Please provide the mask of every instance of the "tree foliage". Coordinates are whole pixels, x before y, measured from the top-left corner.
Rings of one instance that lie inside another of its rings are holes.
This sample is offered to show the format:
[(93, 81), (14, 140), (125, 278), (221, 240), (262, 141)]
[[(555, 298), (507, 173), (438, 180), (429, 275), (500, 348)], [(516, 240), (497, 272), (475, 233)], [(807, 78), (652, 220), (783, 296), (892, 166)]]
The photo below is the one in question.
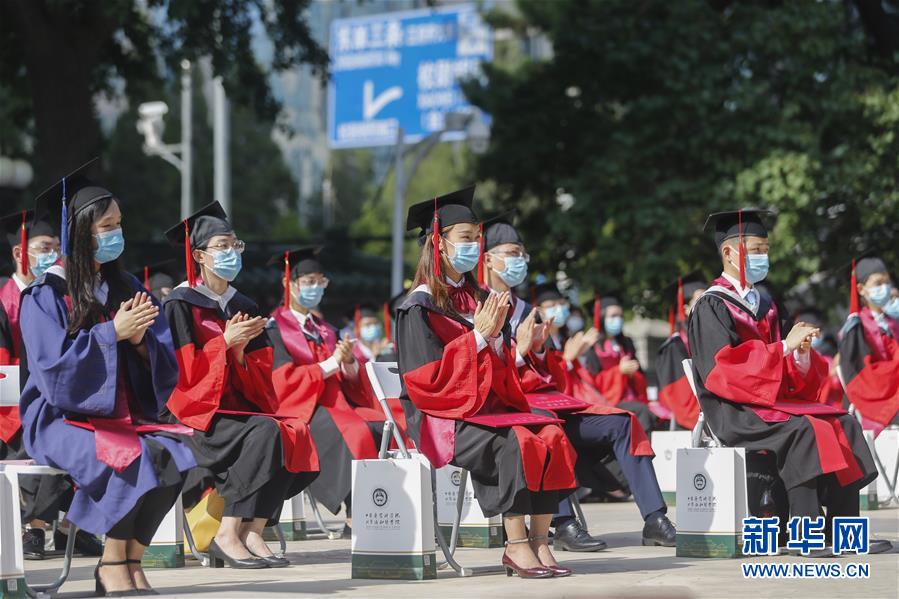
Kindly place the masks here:
[[(721, 269), (711, 239), (700, 230), (708, 212), (740, 206), (768, 206), (779, 213), (772, 235), (772, 284), (785, 290), (807, 282), (819, 283), (803, 301), (813, 300), (826, 308), (846, 295), (850, 259), (872, 247), (897, 268), (899, 254), (893, 241), (899, 230), (899, 72), (899, 17), (894, 2), (734, 2), (643, 0), (519, 0), (516, 31), (541, 30), (552, 42), (553, 56), (505, 68), (499, 64), (487, 65), (484, 80), (467, 85), (469, 98), (493, 116), (491, 149), (478, 163), (479, 178), (495, 181), (503, 204), (519, 206), (533, 258), (531, 270), (562, 270), (579, 281), (583, 289), (616, 290), (654, 315), (663, 315), (671, 298), (657, 293), (679, 276), (697, 268), (710, 277)], [(562, 189), (576, 199), (569, 211), (560, 210), (556, 196)]]

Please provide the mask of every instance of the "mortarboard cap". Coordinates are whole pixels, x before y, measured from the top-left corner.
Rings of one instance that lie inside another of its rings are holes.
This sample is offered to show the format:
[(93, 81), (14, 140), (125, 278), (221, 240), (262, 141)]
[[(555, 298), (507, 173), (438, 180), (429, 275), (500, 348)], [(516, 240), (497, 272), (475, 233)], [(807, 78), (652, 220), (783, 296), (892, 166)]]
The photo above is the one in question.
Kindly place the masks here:
[(864, 257), (856, 263), (856, 273), (857, 283), (864, 284), (871, 275), (878, 273), (887, 273), (889, 272), (883, 260), (878, 257)]
[(52, 226), (57, 225), (60, 233), (62, 254), (67, 256), (68, 246), (69, 230), (77, 214), (99, 201), (113, 198), (113, 193), (95, 183), (87, 176), (98, 168), (99, 159), (94, 157), (64, 176), (37, 196), (35, 200), (35, 212), (38, 220), (45, 221)]
[(43, 220), (35, 220), (35, 210), (24, 210), (0, 217), (0, 222), (9, 242), (10, 246), (14, 247), (22, 243), (22, 228), (25, 227), (25, 241), (37, 236), (48, 236), (53, 237), (57, 236), (57, 230), (53, 223)]
[(512, 223), (513, 212), (509, 212), (504, 214), (485, 220), (483, 224), (484, 251), (488, 252), (492, 249), (500, 245), (507, 244), (518, 244), (523, 245), (523, 240), (517, 230)]
[(213, 201), (168, 230), (165, 234), (166, 238), (174, 245), (183, 248), (187, 282), (191, 288), (196, 285), (196, 274), (191, 250), (204, 248), (208, 241), (216, 235), (233, 235), (234, 231), (223, 208), (217, 201)]
[(463, 223), (477, 224), (478, 220), (472, 208), (475, 186), (472, 186), (410, 206), (407, 213), (406, 230), (421, 229), (422, 241), (424, 235), (432, 231), (435, 207), (441, 228)]
[(770, 210), (751, 208), (747, 209), (718, 212), (709, 215), (702, 229), (707, 232), (710, 228), (714, 230), (714, 239), (718, 249), (728, 239), (745, 236), (768, 237), (768, 231), (763, 221), (763, 217), (774, 215)]

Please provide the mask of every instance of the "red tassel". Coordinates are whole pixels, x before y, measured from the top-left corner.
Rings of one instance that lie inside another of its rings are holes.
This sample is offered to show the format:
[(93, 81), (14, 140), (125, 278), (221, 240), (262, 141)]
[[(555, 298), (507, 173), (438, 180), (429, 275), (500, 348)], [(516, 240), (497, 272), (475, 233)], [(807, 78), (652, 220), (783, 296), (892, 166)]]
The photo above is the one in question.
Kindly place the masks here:
[(601, 302), (599, 297), (597, 293), (594, 298), (593, 309), (593, 328), (599, 330), (600, 330), (600, 323)]
[(435, 196), (434, 203), (434, 214), (432, 226), (432, 241), (433, 251), (434, 273), (436, 278), (440, 281), (441, 275), (441, 269), (439, 245), (440, 233), (439, 219), (437, 205), (437, 199)]
[(196, 286), (196, 275), (194, 263), (191, 250), (189, 230), (189, 224), (187, 219), (183, 220), (184, 228), (185, 263), (187, 282), (192, 289)]
[(669, 307), (669, 313), (668, 317), (669, 327), (669, 336), (674, 336), (676, 328), (675, 321), (675, 311), (673, 307)]
[(20, 258), (21, 268), (24, 275), (28, 277), (29, 271), (29, 262), (26, 224), (27, 220), (27, 211), (22, 210), (22, 221), (20, 231), (20, 242), (21, 254)]
[(530, 286), (530, 296), (531, 304), (532, 306), (536, 306), (536, 286)]
[(677, 303), (677, 319), (682, 325), (686, 323), (685, 302), (683, 287), (682, 278), (678, 278)]
[(388, 342), (392, 342), (391, 317), (389, 302), (385, 302), (383, 305), (383, 311), (384, 329), (386, 338)]
[(290, 274), (289, 249), (284, 254), (284, 305), (285, 309), (290, 309)]
[(361, 307), (357, 304), (354, 311), (354, 333), (356, 337), (360, 337), (361, 327)]
[(143, 272), (144, 276), (144, 285), (145, 289), (149, 290), (150, 288), (149, 275), (149, 268), (148, 266), (144, 266)]
[(745, 270), (745, 252), (742, 229), (742, 210), (738, 210), (739, 248), (739, 259), (740, 263), (739, 267), (740, 281), (741, 288), (745, 289), (747, 284)]
[(478, 263), (477, 279), (479, 286), (483, 287), (485, 285), (484, 250), (484, 232), (483, 223), (479, 224), (480, 253)]
[(857, 314), (859, 310), (859, 302), (857, 285), (856, 264), (855, 260), (852, 260), (850, 284), (850, 301), (849, 314)]

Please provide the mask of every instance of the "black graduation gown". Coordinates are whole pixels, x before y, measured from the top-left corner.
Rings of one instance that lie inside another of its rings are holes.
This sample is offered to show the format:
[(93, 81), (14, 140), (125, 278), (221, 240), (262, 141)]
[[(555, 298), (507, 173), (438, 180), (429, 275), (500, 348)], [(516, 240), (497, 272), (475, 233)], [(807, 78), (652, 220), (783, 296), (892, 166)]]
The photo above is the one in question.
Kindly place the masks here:
[[(184, 284), (173, 290), (164, 303), (180, 368), (178, 384), (168, 403), (168, 408), (175, 419), (195, 429), (188, 441), (199, 466), (211, 480), (226, 504), (245, 500), (271, 481), (291, 478), (284, 499), (294, 496), (305, 488), (317, 474), (317, 457), (310, 437), (291, 447), (283, 425), (270, 415), (278, 408), (271, 382), (272, 351), (266, 335), (262, 334), (251, 340), (245, 349), (246, 367), (242, 368), (228, 358), (222, 334), (226, 322), (239, 312), (258, 316), (258, 308), (252, 300), (237, 292), (222, 310), (217, 302)], [(241, 414), (221, 413), (221, 410), (245, 412)], [(295, 467), (288, 471), (291, 462)]]
[(869, 308), (865, 307), (857, 314), (851, 314), (843, 329), (839, 346), (840, 368), (845, 383), (847, 399), (855, 405), (864, 418), (871, 420), (882, 426), (899, 423), (899, 342), (899, 322), (884, 315), (886, 330), (879, 326)]
[(502, 417), (495, 420), (496, 425), (476, 424), (468, 419), (485, 414), (529, 414), (530, 410), (521, 388), (510, 347), (508, 331), (504, 334), (503, 357), (488, 347), (478, 352), (472, 324), (463, 318), (446, 315), (432, 302), (430, 294), (423, 285), (409, 294), (397, 313), (397, 344), (403, 389), (401, 398), (406, 416), (408, 433), (435, 468), (450, 463), (468, 470), (482, 510), (488, 516), (506, 513), (539, 514), (554, 513), (560, 496), (566, 496), (576, 485), (574, 470), (576, 456), (562, 429), (557, 424), (507, 425)]
[(698, 300), (691, 313), (688, 324), (689, 343), (693, 358), (693, 367), (699, 402), (712, 431), (727, 445), (775, 452), (778, 472), (788, 490), (827, 473), (834, 473), (841, 485), (863, 486), (876, 477), (873, 461), (858, 422), (849, 414), (827, 415), (818, 410), (817, 395), (827, 376), (827, 364), (813, 350), (810, 354), (810, 366), (806, 375), (801, 374), (792, 355), (784, 356), (781, 340), (781, 323), (776, 306), (767, 294), (761, 293), (758, 309), (754, 311), (740, 299), (732, 285), (722, 277)]

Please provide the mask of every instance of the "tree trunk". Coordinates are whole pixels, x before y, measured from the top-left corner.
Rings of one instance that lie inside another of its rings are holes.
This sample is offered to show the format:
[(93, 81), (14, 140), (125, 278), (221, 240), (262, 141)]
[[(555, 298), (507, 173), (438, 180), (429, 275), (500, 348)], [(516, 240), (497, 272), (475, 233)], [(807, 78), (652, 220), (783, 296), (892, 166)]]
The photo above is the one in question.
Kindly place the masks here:
[(50, 8), (44, 0), (15, 0), (12, 11), (23, 46), (31, 91), (36, 138), (34, 161), (36, 188), (41, 189), (98, 154), (101, 148), (101, 134), (93, 99), (93, 81), (101, 49), (112, 32), (107, 19), (101, 12), (102, 1), (91, 8), (92, 1), (85, 4), (76, 17), (59, 5)]

